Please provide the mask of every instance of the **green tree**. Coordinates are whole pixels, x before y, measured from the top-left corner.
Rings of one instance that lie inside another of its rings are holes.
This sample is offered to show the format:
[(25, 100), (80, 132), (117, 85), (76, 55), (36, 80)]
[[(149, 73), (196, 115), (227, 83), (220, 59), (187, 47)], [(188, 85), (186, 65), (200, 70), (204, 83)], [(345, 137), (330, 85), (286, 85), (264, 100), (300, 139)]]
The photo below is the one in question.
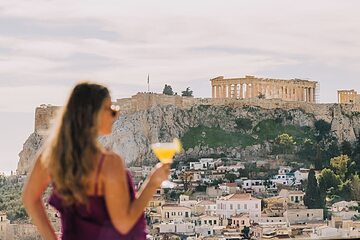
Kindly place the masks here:
[(310, 169), (308, 176), (308, 182), (305, 193), (304, 200), (304, 204), (310, 209), (314, 209), (323, 208), (324, 204), (324, 200), (321, 195), (317, 180), (315, 176), (315, 172), (314, 169)]
[(360, 180), (359, 175), (353, 175), (352, 179), (351, 180), (351, 196), (352, 200), (356, 201), (360, 201)]
[[(341, 154), (338, 144), (337, 139), (333, 141), (328, 146), (325, 152), (325, 154), (324, 158), (328, 160), (329, 160), (334, 157), (339, 156)], [(327, 162), (326, 165), (327, 167), (329, 164), (329, 162)]]
[(182, 96), (186, 96), (191, 97), (193, 96), (193, 91), (189, 89), (191, 88), (187, 87), (185, 91), (182, 91)]
[(163, 94), (168, 95), (174, 95), (174, 93), (171, 86), (166, 84), (165, 85), (163, 90)]
[(237, 118), (235, 121), (236, 125), (238, 129), (241, 129), (246, 131), (252, 129), (252, 121), (250, 119), (246, 118)]
[(289, 154), (293, 152), (295, 144), (296, 144), (292, 136), (286, 133), (283, 133), (276, 138), (276, 142), (278, 146), (278, 151), (279, 149), (280, 153)]
[(350, 159), (347, 155), (340, 155), (340, 156), (332, 158), (330, 161), (331, 168), (332, 167), (335, 171), (335, 173), (339, 175), (342, 181), (345, 181), (345, 176), (347, 172), (348, 164), (349, 164), (351, 160)]
[(352, 156), (353, 152), (352, 146), (350, 142), (346, 141), (343, 141), (341, 144), (341, 153), (342, 155), (346, 155), (350, 157)]
[(360, 134), (357, 138), (357, 140), (354, 145), (353, 154), (353, 159), (355, 162), (355, 170), (354, 168), (355, 172), (356, 172), (360, 173)]
[(320, 119), (321, 120), (317, 120), (314, 125), (317, 132), (317, 140), (319, 141), (324, 138), (328, 135), (330, 134), (331, 126), (332, 125), (324, 120)]
[(326, 168), (322, 170), (319, 177), (319, 187), (322, 194), (325, 196), (329, 189), (331, 189), (335, 193), (339, 188), (340, 183), (341, 185), (341, 180), (339, 176), (334, 173), (331, 169)]
[(226, 173), (225, 175), (225, 179), (226, 179), (231, 183), (236, 182), (234, 181), (238, 178), (237, 177), (234, 173)]
[(301, 158), (310, 161), (314, 161), (315, 155), (314, 157), (314, 153), (316, 150), (316, 146), (315, 148), (314, 144), (311, 139), (307, 138), (306, 137), (298, 153)]
[(340, 189), (340, 193), (338, 194), (342, 197), (341, 198), (347, 201), (350, 201), (352, 197), (352, 183), (350, 179), (349, 179), (345, 181), (341, 184)]

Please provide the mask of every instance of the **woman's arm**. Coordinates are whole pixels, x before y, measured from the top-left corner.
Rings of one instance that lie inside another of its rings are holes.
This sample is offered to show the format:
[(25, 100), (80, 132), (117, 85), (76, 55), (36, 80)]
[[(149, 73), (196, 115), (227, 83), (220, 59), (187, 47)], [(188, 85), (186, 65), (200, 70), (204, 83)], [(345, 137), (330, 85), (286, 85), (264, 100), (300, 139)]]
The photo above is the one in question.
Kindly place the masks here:
[(50, 223), (42, 201), (42, 195), (45, 190), (50, 182), (50, 178), (47, 170), (43, 165), (40, 155), (36, 160), (35, 164), (32, 170), (24, 187), (22, 197), (23, 203), (29, 216), (31, 217), (32, 221), (37, 227), (42, 237), (47, 240), (56, 240), (57, 237), (53, 228)]
[(166, 164), (167, 165), (158, 164), (143, 184), (137, 198), (132, 202), (130, 202), (130, 197), (124, 163), (122, 159), (113, 153), (104, 163), (104, 170), (105, 178), (104, 182), (105, 188), (105, 199), (107, 208), (112, 222), (114, 226), (120, 233), (124, 234), (128, 233), (136, 223), (140, 217), (144, 212), (144, 210), (156, 191), (162, 181), (167, 180), (170, 170), (170, 165)]

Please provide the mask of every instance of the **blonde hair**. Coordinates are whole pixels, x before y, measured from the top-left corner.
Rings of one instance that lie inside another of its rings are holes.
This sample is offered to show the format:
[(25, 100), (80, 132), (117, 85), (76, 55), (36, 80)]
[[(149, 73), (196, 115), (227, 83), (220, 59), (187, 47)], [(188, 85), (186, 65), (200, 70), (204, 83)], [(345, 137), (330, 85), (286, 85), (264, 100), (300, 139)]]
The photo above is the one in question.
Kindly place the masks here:
[(95, 166), (93, 159), (100, 149), (100, 146), (97, 140), (98, 134), (98, 125), (99, 113), (103, 106), (105, 99), (110, 97), (108, 89), (101, 85), (88, 82), (83, 82), (76, 85), (72, 91), (67, 102), (60, 115), (53, 133), (44, 149), (43, 156), (46, 165), (57, 191), (66, 206), (76, 203), (87, 203), (88, 176), (94, 170)]

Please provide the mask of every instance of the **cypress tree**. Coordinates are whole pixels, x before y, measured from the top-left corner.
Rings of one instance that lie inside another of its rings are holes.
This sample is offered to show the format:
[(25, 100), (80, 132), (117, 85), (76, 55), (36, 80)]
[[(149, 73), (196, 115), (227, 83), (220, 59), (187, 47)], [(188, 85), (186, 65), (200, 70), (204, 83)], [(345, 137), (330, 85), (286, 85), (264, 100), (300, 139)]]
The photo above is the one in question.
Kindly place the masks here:
[(304, 198), (304, 204), (310, 209), (316, 209), (323, 208), (324, 204), (324, 202), (321, 196), (321, 195), (317, 180), (315, 176), (315, 172), (312, 168), (309, 172), (308, 177), (308, 181), (306, 190)]

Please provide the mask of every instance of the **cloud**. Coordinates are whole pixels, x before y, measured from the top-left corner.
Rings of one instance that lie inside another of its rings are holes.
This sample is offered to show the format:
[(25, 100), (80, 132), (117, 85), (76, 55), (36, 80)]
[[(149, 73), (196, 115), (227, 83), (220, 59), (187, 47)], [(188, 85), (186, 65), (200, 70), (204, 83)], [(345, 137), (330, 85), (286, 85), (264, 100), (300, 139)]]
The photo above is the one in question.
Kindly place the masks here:
[[(131, 95), (146, 88), (145, 80), (148, 72), (151, 76), (152, 88), (160, 92), (165, 83), (177, 86), (194, 81), (202, 81), (201, 87), (210, 89), (209, 78), (219, 75), (235, 77), (251, 74), (260, 74), (265, 77), (275, 77), (279, 75), (289, 78), (306, 76), (324, 82), (330, 76), (320, 72), (332, 70), (333, 75), (352, 75), (358, 74), (360, 55), (360, 31), (358, 27), (359, 17), (355, 6), (360, 6), (358, 1), (341, 2), (335, 1), (305, 1), (299, 2), (254, 0), (256, 1), (198, 1), (194, 2), (186, 1), (171, 3), (164, 1), (108, 1), (104, 2), (56, 0), (51, 1), (37, 0), (12, 2), (0, 2), (1, 19), (0, 24), (0, 72), (2, 76), (0, 86), (9, 86), (36, 85), (70, 87), (73, 82), (79, 79), (91, 79), (105, 82), (111, 85), (121, 85), (122, 90), (120, 94), (127, 92)], [(332, 82), (333, 88), (347, 88), (337, 82)], [(28, 11), (30, 4), (32, 11)]]

